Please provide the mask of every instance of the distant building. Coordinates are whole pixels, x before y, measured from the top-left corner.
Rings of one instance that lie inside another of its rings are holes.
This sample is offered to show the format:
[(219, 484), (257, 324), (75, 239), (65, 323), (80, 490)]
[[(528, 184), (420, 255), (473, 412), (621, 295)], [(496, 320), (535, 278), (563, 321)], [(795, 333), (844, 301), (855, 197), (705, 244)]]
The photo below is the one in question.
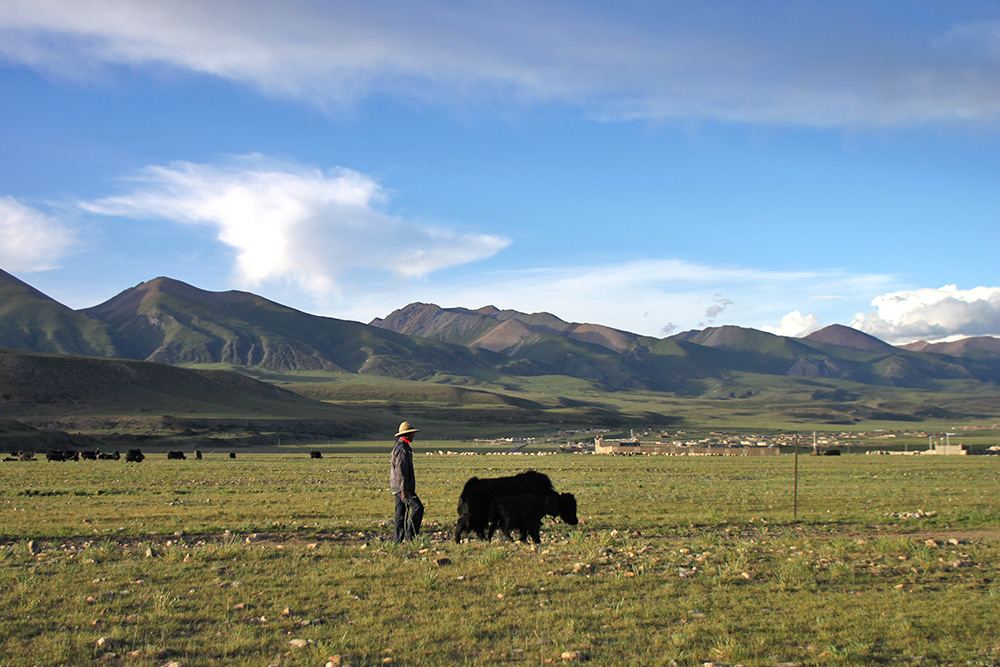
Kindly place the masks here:
[(931, 455), (969, 455), (970, 453), (969, 445), (951, 444), (937, 444), (932, 448), (921, 453)]
[(763, 446), (748, 446), (708, 444), (681, 444), (657, 442), (653, 443), (642, 443), (633, 438), (621, 440), (608, 440), (600, 437), (595, 439), (594, 450), (595, 454), (630, 455), (704, 456), (765, 456), (778, 455), (780, 451), (779, 447)]

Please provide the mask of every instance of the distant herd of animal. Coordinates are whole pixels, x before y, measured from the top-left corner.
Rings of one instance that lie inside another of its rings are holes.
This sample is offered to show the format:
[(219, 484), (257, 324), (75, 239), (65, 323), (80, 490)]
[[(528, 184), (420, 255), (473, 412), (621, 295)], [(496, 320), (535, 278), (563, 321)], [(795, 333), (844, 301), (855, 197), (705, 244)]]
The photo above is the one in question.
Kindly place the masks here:
[[(578, 525), (577, 502), (573, 494), (557, 492), (548, 476), (533, 469), (510, 476), (487, 478), (472, 477), (466, 483), (459, 497), (457, 521), (455, 527), (455, 542), (460, 543), (464, 535), (472, 534), (490, 542), (498, 529), (512, 542), (512, 531), (518, 531), (520, 541), (540, 543), (541, 521), (547, 516), (557, 517), (569, 525)], [(102, 453), (97, 450), (82, 451), (68, 450), (49, 450), (45, 457), (50, 461), (121, 459), (120, 452)], [(124, 457), (127, 462), (141, 462), (147, 457), (138, 449), (129, 449)], [(19, 452), (16, 457), (7, 456), (4, 461), (35, 461), (33, 452)], [(167, 451), (166, 459), (187, 459), (184, 451)], [(311, 458), (323, 458), (320, 452), (310, 452)], [(202, 459), (202, 453), (196, 449), (195, 458)], [(236, 454), (230, 451), (229, 458), (236, 458)]]
[[(118, 460), (122, 458), (118, 449), (111, 453), (101, 452), (99, 450), (80, 450), (67, 449), (63, 450), (50, 450), (46, 452), (45, 458), (49, 461), (111, 460)], [(13, 455), (7, 455), (2, 461), (32, 461), (37, 460), (33, 451), (20, 451)], [(142, 462), (146, 457), (140, 449), (129, 449), (124, 459), (128, 462)], [(169, 451), (165, 454), (167, 459), (186, 459), (187, 457), (183, 451)], [(202, 454), (200, 450), (195, 450), (195, 459), (203, 459)], [(236, 459), (236, 452), (229, 452), (229, 458)]]

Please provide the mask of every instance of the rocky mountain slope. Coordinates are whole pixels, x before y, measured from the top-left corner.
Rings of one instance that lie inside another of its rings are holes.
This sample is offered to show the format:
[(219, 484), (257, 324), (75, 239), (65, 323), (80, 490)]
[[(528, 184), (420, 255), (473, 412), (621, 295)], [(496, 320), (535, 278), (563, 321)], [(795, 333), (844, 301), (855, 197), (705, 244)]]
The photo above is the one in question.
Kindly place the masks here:
[(235, 367), (276, 372), (320, 370), (453, 382), (458, 378), (496, 382), (507, 376), (563, 376), (614, 388), (668, 391), (694, 395), (717, 390), (737, 373), (753, 376), (755, 385), (782, 384), (778, 378), (849, 381), (868, 385), (936, 390), (1000, 385), (1000, 354), (988, 340), (946, 347), (898, 348), (849, 327), (835, 325), (801, 338), (789, 338), (735, 326), (711, 327), (658, 340), (594, 324), (568, 323), (549, 313), (528, 314), (489, 306), (475, 310), (416, 303), (400, 309), (370, 325), (307, 314), (243, 291), (209, 292), (163, 276), (128, 289), (106, 302), (78, 312), (65, 307), (7, 273), (0, 276), (0, 345), (13, 349), (145, 360), (172, 365), (229, 364)]
[(640, 337), (634, 334), (595, 324), (568, 323), (549, 313), (527, 314), (512, 310), (500, 310), (490, 305), (473, 311), (463, 308), (442, 308), (433, 304), (413, 303), (382, 318), (373, 319), (370, 325), (404, 334), (429, 338), (501, 352), (511, 349), (528, 336), (554, 335), (581, 342), (598, 345), (619, 353), (628, 351)]
[(325, 370), (383, 375), (412, 379), (426, 378), (441, 372), (465, 373), (490, 368), (492, 360), (482, 360), (482, 355), (468, 349), (396, 334), (353, 322), (311, 315), (242, 291), (208, 292), (175, 280), (161, 277), (130, 288), (105, 303), (86, 309), (82, 313), (105, 324), (122, 343), (128, 357), (175, 365), (222, 363), (276, 371)]
[(414, 303), (372, 322), (373, 326), (499, 352), (513, 360), (505, 368), (524, 374), (554, 373), (597, 380), (613, 386), (688, 391), (692, 381), (721, 377), (733, 372), (775, 376), (844, 380), (866, 384), (934, 389), (952, 381), (993, 384), (1000, 384), (1000, 366), (990, 360), (1000, 360), (1000, 354), (958, 355), (924, 354), (892, 346), (865, 333), (840, 325), (832, 325), (798, 340), (743, 327), (723, 326), (685, 332), (660, 340), (595, 325), (567, 323), (548, 313), (525, 314), (489, 306), (475, 310)]
[(931, 343), (920, 341), (900, 346), (904, 349), (916, 352), (926, 352), (979, 360), (996, 365), (1000, 365), (1000, 338), (984, 336), (985, 337), (971, 337), (949, 342)]

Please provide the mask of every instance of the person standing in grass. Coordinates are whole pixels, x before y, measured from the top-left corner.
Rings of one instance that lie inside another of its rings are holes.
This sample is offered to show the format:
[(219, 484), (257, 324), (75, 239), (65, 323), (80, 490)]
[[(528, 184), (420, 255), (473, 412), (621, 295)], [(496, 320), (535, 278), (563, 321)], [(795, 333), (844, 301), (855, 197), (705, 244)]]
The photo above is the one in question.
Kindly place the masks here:
[(424, 513), (424, 507), (415, 491), (415, 478), (411, 445), (414, 435), (418, 431), (407, 420), (400, 424), (395, 443), (391, 453), (390, 470), (390, 490), (395, 497), (394, 539), (396, 543), (411, 540), (418, 534)]

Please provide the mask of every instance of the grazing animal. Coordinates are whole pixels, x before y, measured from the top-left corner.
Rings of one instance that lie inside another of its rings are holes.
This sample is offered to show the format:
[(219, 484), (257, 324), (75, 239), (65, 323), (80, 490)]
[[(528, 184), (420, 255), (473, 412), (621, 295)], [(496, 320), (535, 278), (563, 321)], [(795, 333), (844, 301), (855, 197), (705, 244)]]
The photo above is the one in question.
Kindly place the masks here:
[(80, 452), (81, 458), (87, 460), (97, 460), (99, 455), (99, 450), (88, 450)]
[(121, 456), (117, 449), (114, 453), (102, 453), (98, 455), (98, 458), (102, 460), (120, 460)]
[(315, 459), (321, 459), (323, 454), (319, 451), (311, 451), (310, 454), (310, 458)]
[(575, 525), (579, 522), (576, 513), (576, 501), (572, 494), (566, 493), (561, 495), (556, 492), (548, 475), (530, 470), (512, 476), (482, 479), (474, 477), (467, 481), (459, 498), (458, 511), (459, 516), (455, 529), (455, 541), (460, 542), (464, 533), (473, 532), (482, 539), (487, 539), (486, 534), (490, 521), (489, 513), (491, 504), (495, 498), (506, 496), (535, 495), (546, 499), (550, 496), (557, 497), (559, 504), (559, 515), (566, 524)]
[(489, 513), (489, 523), (486, 539), (491, 540), (498, 526), (509, 540), (514, 541), (510, 531), (516, 530), (520, 532), (520, 541), (526, 543), (529, 535), (536, 544), (540, 542), (540, 530), (542, 519), (547, 515), (556, 516), (560, 515), (559, 496), (551, 495), (544, 497), (533, 495), (522, 495), (518, 496), (504, 496), (496, 498), (491, 502)]
[(231, 459), (235, 459), (236, 457), (236, 453), (234, 452), (230, 452), (229, 454), (229, 458)]
[(204, 457), (202, 457), (202, 453), (200, 450), (196, 450), (195, 455), (196, 453), (196, 459), (200, 460)]
[(182, 451), (167, 451), (167, 460), (180, 459), (186, 459), (186, 457)]
[(129, 449), (126, 455), (126, 462), (142, 462), (145, 457), (140, 449)]
[(49, 461), (63, 461), (67, 460), (66, 452), (59, 450), (49, 450), (46, 454), (46, 459)]

